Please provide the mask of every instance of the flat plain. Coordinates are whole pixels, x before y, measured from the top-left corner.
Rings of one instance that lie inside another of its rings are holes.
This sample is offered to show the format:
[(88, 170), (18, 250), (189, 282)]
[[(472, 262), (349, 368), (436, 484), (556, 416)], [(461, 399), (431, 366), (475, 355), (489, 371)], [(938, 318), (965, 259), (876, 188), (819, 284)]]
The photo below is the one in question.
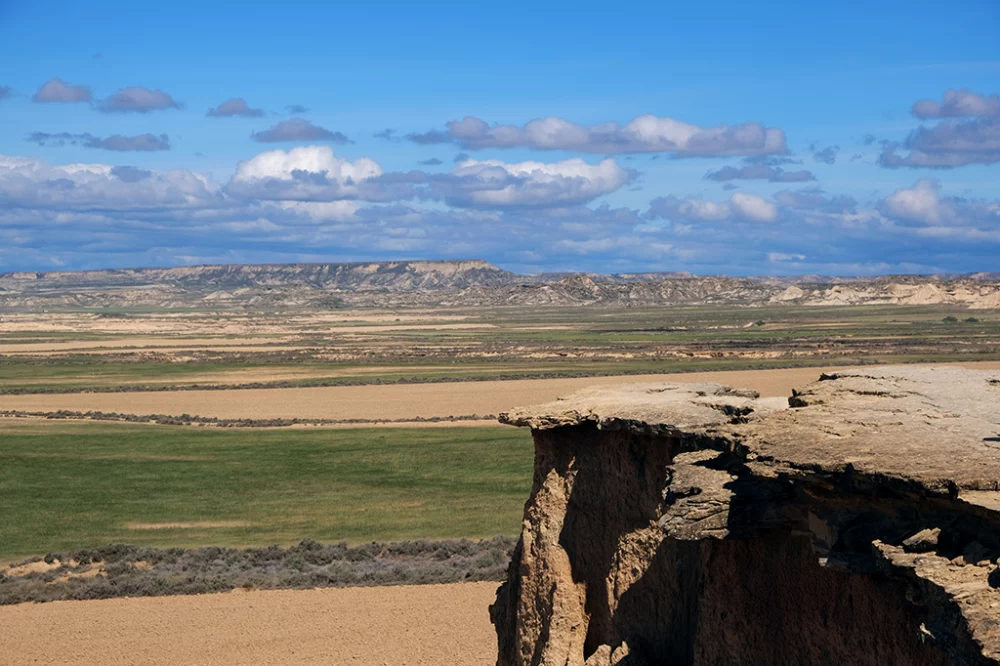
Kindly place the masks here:
[[(457, 308), (302, 312), (218, 310), (79, 310), (5, 313), (0, 324), (0, 445), (0, 490), (7, 510), (0, 513), (0, 564), (119, 542), (152, 547), (289, 545), (308, 538), (325, 542), (515, 536), (531, 483), (532, 451), (529, 433), (499, 426), (487, 418), (517, 405), (548, 401), (587, 385), (644, 381), (716, 381), (779, 397), (835, 368), (888, 363), (956, 363), (973, 367), (1000, 369), (1000, 313), (947, 306), (706, 306), (647, 308), (577, 307)], [(177, 664), (297, 663), (420, 664), (441, 663), (486, 664), (495, 660), (494, 638), (486, 614), (495, 584), (281, 591), (0, 606), (0, 624), (11, 629), (0, 653), (0, 664), (42, 663)], [(163, 414), (166, 425), (80, 419), (144, 419)], [(212, 419), (252, 419), (254, 427), (222, 427)], [(285, 427), (296, 420), (314, 422), (308, 427)]]
[[(494, 415), (518, 405), (549, 401), (587, 385), (644, 381), (716, 381), (780, 397), (834, 368), (872, 363), (949, 362), (984, 368), (1000, 368), (1000, 316), (994, 310), (970, 311), (951, 306), (749, 307), (719, 305), (648, 308), (544, 307), (286, 312), (223, 310), (116, 310), (6, 313), (0, 325), (0, 445), (0, 485), (15, 509), (0, 516), (0, 557), (30, 556), (124, 540), (141, 546), (289, 544), (303, 538), (350, 540), (514, 536), (530, 477), (530, 446), (528, 434), (495, 426)], [(130, 419), (166, 415), (159, 422), (186, 423), (184, 416), (202, 417), (195, 427), (72, 420), (96, 412), (96, 418)], [(211, 427), (215, 419), (253, 420), (253, 429)], [(312, 427), (269, 429), (299, 420)], [(155, 530), (133, 528), (150, 524), (174, 526)]]

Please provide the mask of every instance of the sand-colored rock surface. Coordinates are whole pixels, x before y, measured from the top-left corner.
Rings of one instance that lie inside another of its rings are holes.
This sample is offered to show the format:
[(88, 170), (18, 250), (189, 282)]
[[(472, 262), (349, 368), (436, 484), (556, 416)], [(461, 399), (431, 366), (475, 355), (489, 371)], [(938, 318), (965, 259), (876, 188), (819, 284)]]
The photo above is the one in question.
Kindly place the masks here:
[(1000, 664), (1000, 372), (946, 367), (897, 366), (837, 371), (796, 390), (783, 405), (720, 385), (664, 383), (587, 389), (552, 403), (510, 411), (500, 421), (532, 427), (536, 449), (534, 483), (508, 577), (491, 612), (497, 628), (500, 666), (595, 666), (673, 664), (867, 665), (918, 664), (925, 666)]
[[(397, 419), (499, 414), (518, 405), (547, 402), (577, 390), (594, 385), (618, 385), (649, 382), (712, 382), (753, 390), (766, 397), (787, 396), (794, 387), (807, 384), (823, 372), (835, 372), (838, 368), (796, 368), (790, 369), (686, 373), (674, 375), (628, 375), (622, 376), (390, 385), (273, 389), (205, 390), (160, 392), (0, 395), (0, 410), (19, 410), (33, 412), (52, 412), (61, 410), (113, 412), (135, 414), (186, 414), (227, 419), (275, 419), (280, 418), (393, 420)], [(999, 362), (961, 364), (970, 368), (999, 369)]]
[(492, 583), (468, 583), (454, 585), (245, 592), (195, 596), (68, 602), (0, 607), (0, 666), (52, 665), (69, 666), (330, 666), (339, 665), (376, 666), (492, 666), (496, 657), (495, 641), (486, 610), (497, 586)]
[(730, 431), (758, 466), (793, 474), (797, 470), (841, 472), (848, 468), (860, 474), (889, 476), (922, 484), (928, 489), (980, 491), (1000, 491), (1000, 370), (973, 370), (950, 366), (888, 366), (823, 372), (818, 380), (792, 392), (790, 399), (759, 399), (756, 394), (715, 383), (683, 383), (671, 382), (589, 387), (557, 401), (531, 407), (515, 409), (501, 415), (501, 422), (542, 430), (593, 423), (600, 427), (637, 429), (642, 432), (680, 433)]

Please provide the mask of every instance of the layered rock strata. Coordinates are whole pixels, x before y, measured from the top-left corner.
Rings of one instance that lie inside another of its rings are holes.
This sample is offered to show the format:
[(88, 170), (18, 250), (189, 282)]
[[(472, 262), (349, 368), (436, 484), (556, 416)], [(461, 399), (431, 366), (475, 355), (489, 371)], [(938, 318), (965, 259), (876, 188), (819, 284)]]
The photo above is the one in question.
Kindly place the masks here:
[(515, 410), (500, 417), (502, 422), (532, 428), (536, 449), (533, 488), (525, 509), (522, 535), (491, 613), (498, 634), (499, 666), (722, 665), (879, 665), (1000, 664), (1000, 374), (949, 368), (886, 367), (824, 375), (786, 400), (761, 400), (754, 393), (712, 384), (651, 384), (590, 389), (546, 405)]

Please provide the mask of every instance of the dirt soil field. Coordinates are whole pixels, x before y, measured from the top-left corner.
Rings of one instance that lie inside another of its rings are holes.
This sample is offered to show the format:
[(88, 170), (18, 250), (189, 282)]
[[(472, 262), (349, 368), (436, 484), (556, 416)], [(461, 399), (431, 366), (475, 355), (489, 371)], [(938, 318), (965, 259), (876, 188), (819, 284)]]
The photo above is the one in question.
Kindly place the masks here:
[[(713, 381), (736, 387), (753, 389), (766, 397), (788, 396), (792, 389), (815, 380), (821, 372), (844, 368), (795, 368), (791, 369), (732, 371), (603, 377), (418, 384), (272, 389), (17, 395), (0, 395), (0, 410), (17, 410), (35, 412), (54, 412), (59, 410), (178, 415), (182, 414), (229, 419), (354, 419), (385, 420), (495, 414), (519, 405), (547, 402), (587, 386), (612, 384), (673, 381), (684, 382)], [(1000, 369), (1000, 362), (956, 364), (979, 369)]]
[(360, 666), (421, 666), (425, 665), (490, 666), (496, 662), (496, 641), (487, 610), (494, 597), (496, 583), (466, 583), (462, 584), (288, 591), (238, 592), (198, 596), (58, 602), (0, 607), (0, 666), (38, 664), (72, 666), (229, 666), (253, 664), (257, 666), (353, 665)]

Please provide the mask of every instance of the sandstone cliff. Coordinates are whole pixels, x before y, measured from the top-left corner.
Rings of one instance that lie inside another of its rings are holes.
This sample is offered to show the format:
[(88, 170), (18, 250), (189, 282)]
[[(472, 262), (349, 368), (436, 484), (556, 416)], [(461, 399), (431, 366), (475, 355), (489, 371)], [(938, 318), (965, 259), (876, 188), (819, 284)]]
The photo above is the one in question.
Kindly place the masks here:
[(829, 374), (780, 403), (716, 384), (654, 384), (588, 390), (551, 404), (504, 413), (502, 422), (533, 428), (536, 450), (533, 490), (525, 508), (522, 537), (491, 613), (498, 634), (499, 666), (720, 665), (919, 665), (1000, 663), (1000, 454), (1000, 374), (948, 368), (889, 368)]

